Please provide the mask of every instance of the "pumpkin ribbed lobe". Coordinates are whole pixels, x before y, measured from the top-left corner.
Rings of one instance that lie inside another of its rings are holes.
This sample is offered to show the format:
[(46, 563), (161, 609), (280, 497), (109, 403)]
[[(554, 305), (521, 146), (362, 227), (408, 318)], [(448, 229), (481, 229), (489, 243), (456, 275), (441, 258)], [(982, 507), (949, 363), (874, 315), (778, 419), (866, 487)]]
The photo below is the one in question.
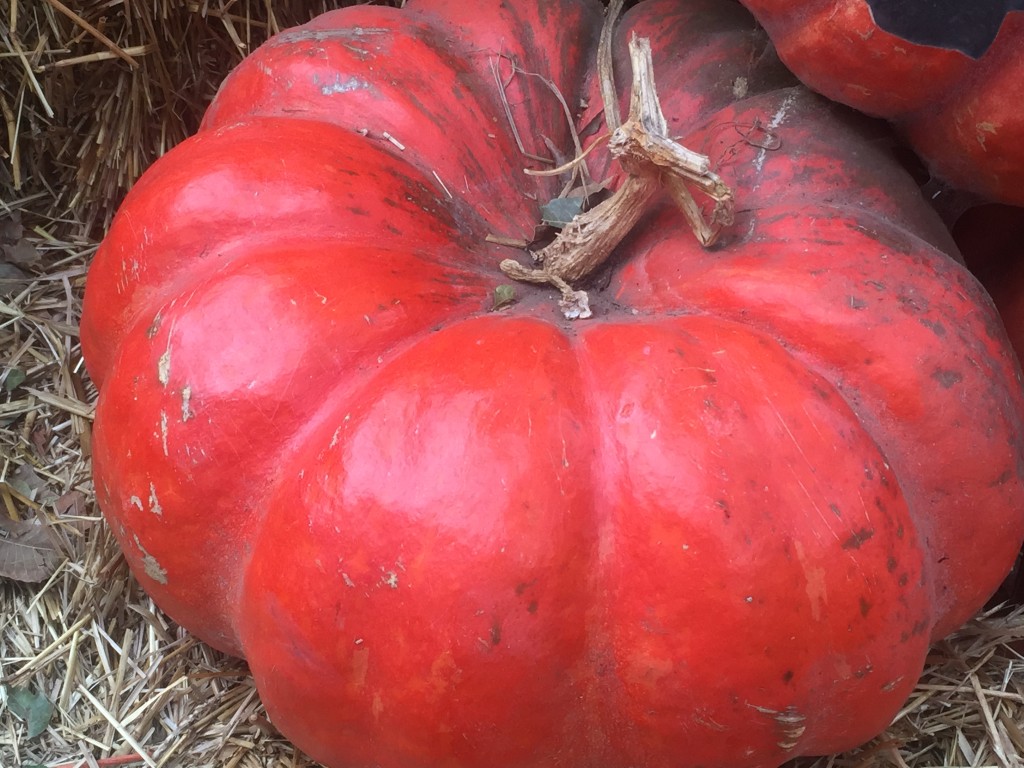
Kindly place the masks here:
[[(282, 464), (281, 480), (268, 505), (247, 574), (240, 613), (243, 645), (276, 722), (324, 747), (317, 758), (341, 764), (431, 765), (440, 750), (473, 762), (482, 754), (504, 765), (539, 760), (561, 747), (585, 675), (574, 681), (588, 631), (587, 602), (576, 597), (590, 590), (597, 534), (593, 519), (591, 459), (594, 440), (584, 392), (565, 336), (545, 322), (498, 315), (455, 323), (382, 360), (375, 374), (352, 391), (334, 393), (329, 406)], [(289, 704), (309, 692), (330, 718), (306, 719)], [(439, 389), (433, 366), (446, 359), (447, 376), (461, 388), (456, 396)], [(276, 670), (281, 642), (296, 649), (296, 664)], [(312, 567), (283, 570), (275, 564), (295, 557)], [(381, 751), (375, 747), (400, 729), (403, 738)], [(482, 661), (488, 674), (467, 673)], [(333, 638), (328, 647), (316, 640), (327, 633)]]
[[(694, 315), (659, 324), (600, 325), (584, 332), (580, 345), (587, 374), (600, 394), (595, 409), (604, 472), (598, 474), (596, 502), (609, 518), (602, 542), (605, 605), (609, 688), (602, 706), (617, 752), (613, 765), (673, 765), (670, 745), (686, 741), (694, 765), (779, 764), (792, 754), (836, 751), (861, 741), (887, 723), (886, 707), (897, 707), (913, 684), (901, 670), (920, 663), (927, 647), (933, 604), (922, 588), (923, 566), (913, 519), (886, 458), (830, 383), (809, 371), (767, 335), (718, 318)], [(825, 704), (808, 694), (816, 680), (828, 681), (834, 704)], [(849, 728), (822, 727), (842, 711)]]
[[(527, 74), (515, 72), (514, 66), (530, 68), (546, 64), (543, 75), (557, 83), (576, 80), (586, 62), (577, 51), (561, 60), (546, 53), (564, 42), (566, 24), (584, 13), (582, 4), (566, 3), (567, 17), (553, 30), (534, 30), (512, 10), (493, 10), (495, 47), (479, 49), (462, 38), (466, 30), (448, 27), (426, 8), (409, 14), (387, 7), (344, 8), (345, 27), (339, 29), (329, 14), (270, 40), (232, 73), (202, 123), (207, 130), (235, 122), (283, 115), (335, 125), (357, 133), (419, 170), (441, 192), (475, 238), (481, 239), (490, 231), (517, 237), (531, 236), (538, 184), (521, 174), (522, 165), (536, 162), (519, 150), (510, 129), (498, 90), (510, 106), (524, 151), (537, 157), (551, 157), (541, 138), (546, 136), (557, 146), (566, 146), (569, 126), (557, 109), (557, 97)], [(541, 183), (542, 194), (554, 195), (555, 184)], [(531, 45), (522, 36), (528, 28), (535, 39)]]
[[(356, 135), (307, 121), (266, 119), (256, 124), (242, 124), (199, 134), (178, 147), (154, 165), (129, 195), (124, 214), (118, 216), (92, 263), (91, 273), (98, 276), (85, 300), (83, 342), (93, 378), (101, 388), (119, 342), (137, 322), (147, 328), (161, 305), (208, 279), (204, 271), (220, 269), (262, 247), (301, 235), (308, 242), (343, 238), (356, 247), (414, 245), (418, 248), (442, 252), (466, 245), (459, 226), (433, 182)], [(342, 253), (324, 267), (344, 269)], [(297, 217), (305, 221), (298, 233), (295, 226)], [(245, 162), (235, 159), (234, 152), (242, 152)]]
[[(106, 386), (123, 397), (101, 399), (96, 438), (96, 472), (108, 479), (98, 491), (103, 508), (120, 519), (115, 531), (149, 589), (173, 617), (180, 617), (213, 644), (236, 653), (241, 652), (236, 635), (238, 580), (251, 539), (265, 513), (263, 499), (275, 482), (280, 453), (324, 404), (308, 391), (333, 387), (341, 371), (373, 368), (381, 354), (405, 338), (474, 311), (488, 302), (487, 290), (478, 274), (433, 263), (429, 257), (324, 240), (312, 251), (304, 241), (249, 248), (245, 256), (221, 267), (215, 281), (203, 281), (184, 296), (173, 299), (142, 320), (125, 336)], [(244, 461), (249, 471), (224, 475), (223, 466)], [(220, 351), (212, 356), (205, 345), (211, 334), (220, 341)], [(254, 361), (251, 350), (259, 348), (272, 352)], [(317, 335), (307, 333), (311, 323), (323, 328)]]

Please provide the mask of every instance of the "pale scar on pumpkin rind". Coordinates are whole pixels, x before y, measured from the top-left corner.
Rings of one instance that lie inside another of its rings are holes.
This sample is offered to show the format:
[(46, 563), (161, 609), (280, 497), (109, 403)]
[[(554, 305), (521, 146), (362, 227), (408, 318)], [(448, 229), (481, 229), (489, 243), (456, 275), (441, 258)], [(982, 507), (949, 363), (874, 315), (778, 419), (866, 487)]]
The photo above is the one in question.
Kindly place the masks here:
[(142, 557), (142, 562), (146, 575), (162, 585), (168, 584), (167, 572), (153, 556), (143, 547), (137, 534), (133, 536), (134, 542)]
[[(661, 189), (667, 192), (685, 216), (700, 243), (707, 247), (715, 242), (722, 228), (733, 221), (733, 195), (731, 190), (711, 168), (710, 159), (686, 148), (668, 136), (668, 127), (655, 87), (650, 41), (633, 35), (629, 45), (633, 79), (629, 116), (624, 124), (616, 126), (617, 116), (609, 106), (613, 102), (614, 86), (601, 88), (605, 99), (606, 119), (612, 131), (609, 141), (609, 152), (629, 174), (614, 195), (570, 221), (552, 243), (532, 255), (538, 267), (530, 268), (513, 259), (504, 259), (499, 266), (503, 273), (518, 281), (554, 285), (563, 294), (559, 305), (568, 319), (582, 319), (592, 316), (586, 291), (572, 289), (572, 284), (584, 278), (601, 266), (642, 217), (651, 198)], [(693, 185), (716, 202), (708, 220), (690, 190)], [(602, 67), (602, 84), (609, 82), (610, 67)]]

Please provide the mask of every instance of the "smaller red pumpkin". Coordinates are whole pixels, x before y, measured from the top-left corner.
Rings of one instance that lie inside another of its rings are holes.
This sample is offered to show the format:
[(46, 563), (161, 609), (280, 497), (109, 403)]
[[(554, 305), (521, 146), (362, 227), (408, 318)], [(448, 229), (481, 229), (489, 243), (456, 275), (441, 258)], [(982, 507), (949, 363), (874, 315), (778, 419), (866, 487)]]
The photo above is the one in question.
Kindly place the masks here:
[[(952, 233), (967, 265), (990, 293), (1004, 323), (1009, 340), (1019, 359), (1024, 359), (1024, 208), (998, 204), (972, 206), (956, 218)], [(1022, 551), (1015, 566), (993, 599), (1024, 605), (1024, 551)]]
[(1024, 209), (1013, 206), (991, 204), (972, 207), (965, 211), (957, 218), (953, 227), (953, 235), (967, 265), (990, 293), (1004, 323), (1012, 345), (1019, 358), (1024, 358)]
[(829, 98), (894, 122), (936, 175), (953, 185), (1001, 202), (1024, 205), (1024, 11), (1009, 11), (990, 3), (917, 3), (886, 0), (741, 0), (767, 30), (783, 62), (808, 86)]

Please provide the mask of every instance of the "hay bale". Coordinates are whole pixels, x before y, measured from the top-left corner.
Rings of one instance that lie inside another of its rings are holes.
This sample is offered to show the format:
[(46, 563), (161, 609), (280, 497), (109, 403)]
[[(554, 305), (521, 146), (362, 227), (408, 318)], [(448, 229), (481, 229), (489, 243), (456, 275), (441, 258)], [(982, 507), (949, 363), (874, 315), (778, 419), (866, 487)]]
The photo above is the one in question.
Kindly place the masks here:
[(203, 112), (227, 72), (272, 33), (303, 22), (323, 11), (353, 3), (324, 0), (130, 0), (119, 3), (49, 0), (15, 0), (0, 27), (0, 110), (7, 130), (0, 137), (0, 189), (12, 191), (0, 196), (5, 202), (31, 201), (33, 210), (63, 221), (60, 234), (101, 234), (127, 189), (155, 159), (196, 130)]

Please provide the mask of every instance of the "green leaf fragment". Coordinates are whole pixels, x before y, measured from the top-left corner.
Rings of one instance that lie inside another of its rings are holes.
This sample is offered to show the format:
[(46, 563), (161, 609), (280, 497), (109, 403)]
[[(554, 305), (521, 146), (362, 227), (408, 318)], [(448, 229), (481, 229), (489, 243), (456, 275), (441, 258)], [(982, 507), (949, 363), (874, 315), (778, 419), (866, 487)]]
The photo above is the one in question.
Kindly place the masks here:
[(8, 392), (12, 392), (24, 383), (27, 377), (26, 372), (18, 368), (9, 368), (4, 379), (4, 389)]
[(55, 708), (53, 703), (43, 695), (32, 691), (27, 687), (4, 685), (7, 698), (7, 707), (14, 715), (26, 723), (27, 729), (27, 738), (32, 739), (37, 737), (45, 731), (51, 719)]
[(555, 198), (541, 206), (541, 218), (544, 223), (560, 229), (564, 227), (583, 211), (584, 199), (579, 197), (567, 197), (563, 198)]
[(515, 302), (516, 298), (516, 294), (515, 287), (510, 284), (502, 284), (495, 287), (493, 295), (494, 304), (492, 309), (497, 310), (507, 306)]

